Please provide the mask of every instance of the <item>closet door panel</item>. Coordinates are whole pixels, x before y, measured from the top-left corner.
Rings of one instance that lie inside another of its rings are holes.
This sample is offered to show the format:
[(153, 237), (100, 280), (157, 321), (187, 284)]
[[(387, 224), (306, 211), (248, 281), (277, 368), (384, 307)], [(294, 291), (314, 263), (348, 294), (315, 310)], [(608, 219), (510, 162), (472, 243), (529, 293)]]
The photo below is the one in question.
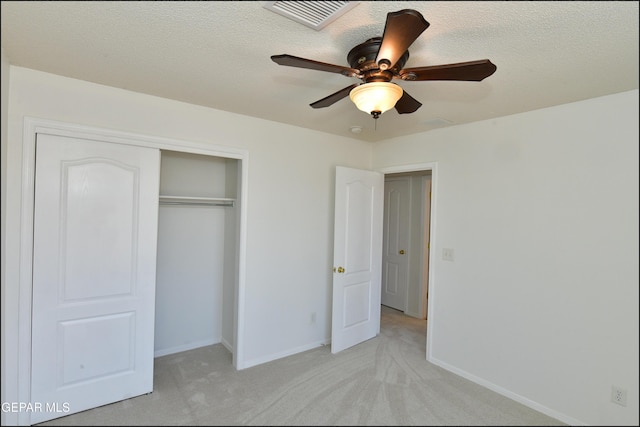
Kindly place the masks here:
[(158, 195), (159, 183), (159, 150), (92, 140), (38, 134), (36, 146), (35, 209), (34, 216), (32, 347), (32, 401), (65, 403), (62, 411), (33, 411), (31, 422), (36, 423), (150, 392), (153, 388), (153, 349)]

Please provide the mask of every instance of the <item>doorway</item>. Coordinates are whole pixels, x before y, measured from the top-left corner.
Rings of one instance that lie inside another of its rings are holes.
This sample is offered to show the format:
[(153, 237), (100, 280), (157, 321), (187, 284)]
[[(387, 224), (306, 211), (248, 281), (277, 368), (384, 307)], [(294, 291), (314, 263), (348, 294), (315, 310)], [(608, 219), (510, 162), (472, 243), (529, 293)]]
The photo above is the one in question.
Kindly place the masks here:
[[(430, 331), (433, 324), (434, 316), (433, 308), (434, 304), (433, 294), (435, 273), (434, 264), (435, 233), (437, 192), (437, 162), (382, 168), (377, 171), (384, 174), (385, 180), (390, 179), (408, 178), (414, 181), (413, 190), (410, 194), (414, 194), (413, 215), (409, 226), (411, 231), (409, 233), (413, 238), (413, 244), (405, 243), (410, 250), (397, 246), (397, 252), (404, 249), (404, 256), (414, 254), (413, 268), (409, 266), (408, 280), (411, 285), (407, 285), (406, 304), (403, 311), (407, 315), (423, 319), (428, 319), (427, 326), (426, 354), (427, 360), (431, 359)], [(387, 211), (387, 198), (385, 193), (385, 229), (388, 220)], [(421, 203), (415, 203), (416, 198), (422, 198)], [(383, 270), (383, 283), (387, 272)]]
[(413, 317), (426, 319), (427, 313), (430, 225), (431, 170), (415, 171), (385, 174), (384, 195), (384, 214), (381, 305), (393, 308)]

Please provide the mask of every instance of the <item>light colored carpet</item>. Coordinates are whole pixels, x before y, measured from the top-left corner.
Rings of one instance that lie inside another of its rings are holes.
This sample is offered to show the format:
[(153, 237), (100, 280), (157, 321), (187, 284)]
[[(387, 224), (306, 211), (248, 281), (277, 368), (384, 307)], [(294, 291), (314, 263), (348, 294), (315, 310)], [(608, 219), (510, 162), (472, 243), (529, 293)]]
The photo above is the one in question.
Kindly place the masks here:
[(229, 352), (220, 344), (162, 357), (155, 359), (154, 393), (149, 394), (46, 422), (39, 425), (226, 425), (386, 425), (501, 425), (566, 425), (558, 421), (425, 361), (426, 321), (406, 316), (401, 312), (382, 306), (381, 335), (333, 356), (328, 345), (240, 371), (233, 369)]

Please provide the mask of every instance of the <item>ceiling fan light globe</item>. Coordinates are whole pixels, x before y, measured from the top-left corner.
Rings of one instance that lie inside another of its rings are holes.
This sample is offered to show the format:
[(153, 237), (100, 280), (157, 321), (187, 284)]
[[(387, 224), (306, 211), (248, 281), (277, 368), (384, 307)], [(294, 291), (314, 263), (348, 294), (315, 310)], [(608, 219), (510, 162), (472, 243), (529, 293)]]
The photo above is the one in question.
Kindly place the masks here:
[(377, 111), (381, 114), (393, 108), (397, 102), (403, 95), (403, 91), (401, 87), (395, 84), (387, 82), (373, 82), (360, 85), (352, 89), (349, 94), (350, 98), (357, 108), (370, 115), (373, 111)]

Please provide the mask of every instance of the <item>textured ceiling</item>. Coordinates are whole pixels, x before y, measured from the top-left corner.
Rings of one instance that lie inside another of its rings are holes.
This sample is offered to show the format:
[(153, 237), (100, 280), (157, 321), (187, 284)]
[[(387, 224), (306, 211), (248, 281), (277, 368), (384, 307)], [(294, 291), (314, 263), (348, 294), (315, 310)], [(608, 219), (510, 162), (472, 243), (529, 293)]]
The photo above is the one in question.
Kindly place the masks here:
[[(11, 64), (51, 73), (344, 136), (376, 141), (430, 130), (434, 128), (483, 120), (591, 98), (638, 88), (638, 1), (577, 1), (498, 1), (450, 2), (386, 1), (362, 2), (319, 32), (264, 8), (265, 2), (250, 1), (196, 2), (98, 1), (76, 2), (1, 1), (1, 44)], [(324, 109), (312, 109), (309, 104), (360, 80), (332, 73), (276, 65), (269, 56), (283, 53), (346, 67), (348, 50), (372, 37), (382, 36), (387, 13), (410, 8), (422, 13), (431, 26), (412, 44), (405, 68), (489, 59), (498, 67), (496, 73), (481, 82), (426, 81), (420, 82), (395, 81), (423, 105), (416, 113), (400, 115), (393, 109), (383, 114), (375, 125), (371, 116), (358, 110), (347, 97)], [(364, 128), (360, 134), (350, 133), (352, 125)]]

